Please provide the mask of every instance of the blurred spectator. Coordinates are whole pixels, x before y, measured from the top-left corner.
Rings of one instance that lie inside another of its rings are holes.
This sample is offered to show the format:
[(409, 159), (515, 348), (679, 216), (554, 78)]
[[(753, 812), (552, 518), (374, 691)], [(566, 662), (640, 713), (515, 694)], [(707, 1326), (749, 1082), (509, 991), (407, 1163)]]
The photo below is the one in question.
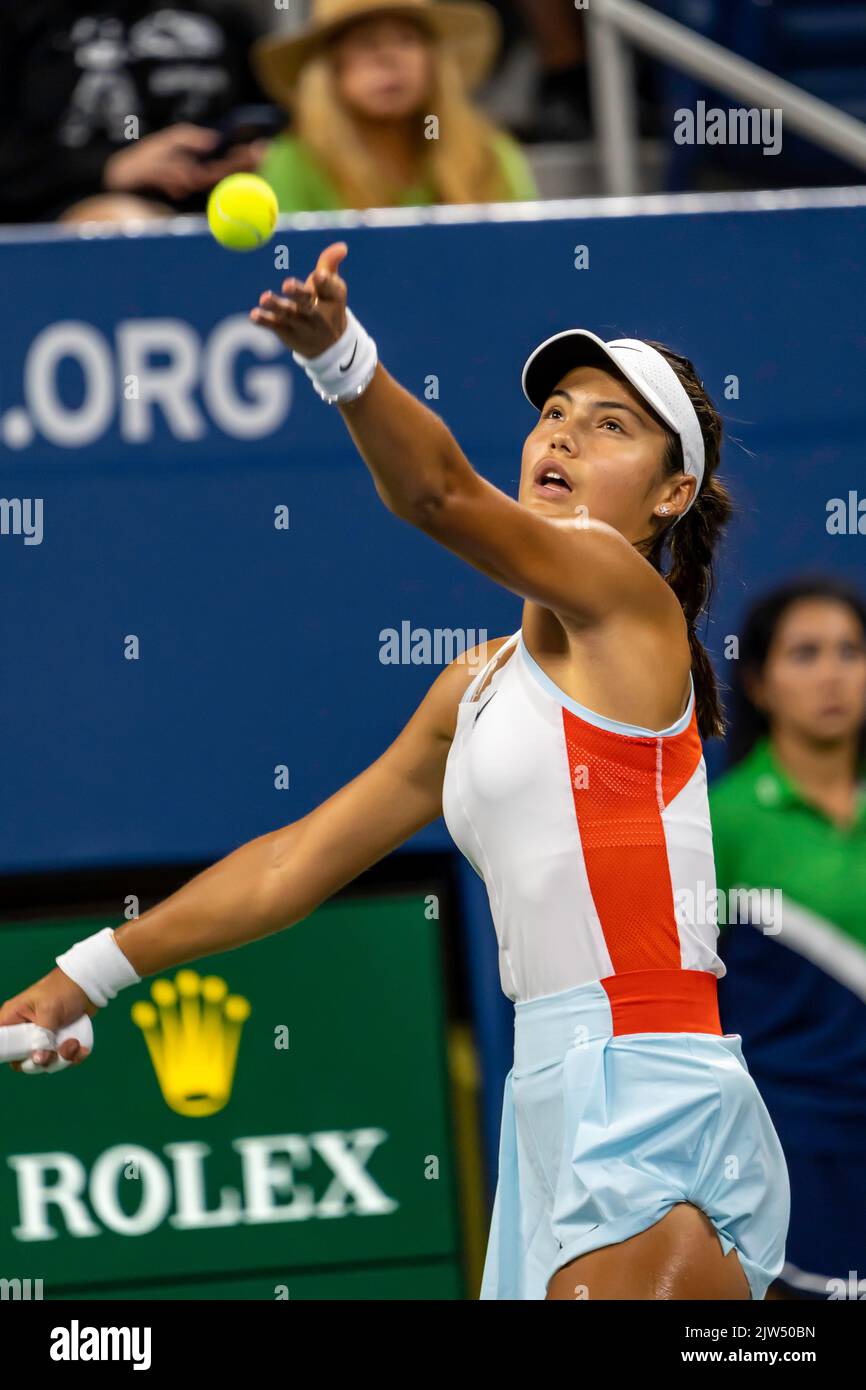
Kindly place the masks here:
[[(864, 1297), (847, 1290), (851, 1270), (866, 1281), (866, 1205), (863, 1174), (866, 1163), (866, 785), (863, 780), (866, 725), (866, 605), (857, 593), (829, 580), (806, 580), (769, 594), (747, 616), (740, 649), (731, 745), (732, 769), (710, 789), (718, 887), (723, 890), (729, 924), (721, 928), (721, 950), (728, 971), (719, 988), (724, 1029), (741, 1034), (744, 1057), (770, 1112), (785, 1151), (791, 1182), (792, 1206), (784, 1271), (769, 1297)], [(753, 892), (745, 923), (732, 907), (733, 888), (762, 890), (762, 903)]]
[(535, 78), (531, 121), (520, 133), (523, 139), (534, 142), (578, 141), (588, 139), (591, 134), (590, 90), (586, 54), (584, 14), (577, 10), (572, 0), (492, 0), (504, 18), (509, 11), (515, 13), (535, 42), (539, 68)]
[(289, 129), (274, 141), (259, 171), (275, 189), (282, 212), (535, 199), (539, 195), (531, 169), (517, 142), (471, 103), (467, 93), (490, 73), (500, 44), (500, 26), (493, 8), (476, 0), (441, 5), (425, 0), (314, 0), (309, 25), (298, 34), (262, 39), (252, 53), (262, 86), (293, 115)]
[(210, 127), (234, 108), (264, 100), (248, 65), (248, 50), (260, 31), (251, 26), (246, 8), (232, 0), (183, 0), (172, 6), (140, 0), (29, 0), (17, 5), (5, 4), (0, 15), (0, 45), (4, 70), (0, 98), (0, 221), (23, 222), (90, 216), (104, 218), (202, 211), (208, 190), (225, 174), (254, 167), (265, 146), (237, 145), (217, 160), (206, 159), (221, 137)]
[[(535, 61), (525, 114), (512, 123), (516, 134), (524, 143), (570, 143), (590, 140), (594, 134), (587, 32), (587, 9), (577, 7), (574, 0), (490, 0), (500, 14), (510, 47), (523, 36), (531, 40)], [(631, 59), (636, 81), (636, 101), (639, 129), (644, 136), (653, 137), (667, 132), (658, 64), (636, 48), (631, 49)]]

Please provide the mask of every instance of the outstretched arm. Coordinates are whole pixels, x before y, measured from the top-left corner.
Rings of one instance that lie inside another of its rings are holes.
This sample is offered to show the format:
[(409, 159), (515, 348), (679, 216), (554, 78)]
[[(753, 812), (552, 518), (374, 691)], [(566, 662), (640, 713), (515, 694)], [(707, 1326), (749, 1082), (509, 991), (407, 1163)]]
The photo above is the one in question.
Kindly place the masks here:
[[(376, 762), (299, 821), (250, 841), (205, 871), (140, 918), (116, 928), (115, 940), (137, 974), (143, 977), (260, 939), (308, 917), (320, 904), (441, 814), (444, 770), (456, 720), (457, 703), (477, 668), (470, 653), (444, 669), (398, 737)], [(85, 992), (58, 967), (0, 1008), (0, 1025), (33, 1023), (52, 1031), (95, 1009)], [(61, 1054), (68, 1060), (80, 1061), (78, 1043), (65, 1042)], [(53, 1060), (53, 1053), (37, 1056), (39, 1063)]]
[(306, 816), (246, 844), (204, 872), (139, 919), (117, 928), (115, 938), (138, 974), (144, 976), (260, 939), (306, 918), (324, 901), (440, 815), (444, 769), (456, 714), (455, 684), (469, 668), (454, 667), (443, 672), (404, 729), (379, 759)]
[[(444, 421), (401, 386), (379, 362), (370, 384), (357, 399), (338, 406), (345, 423), (371, 473), (379, 495), (392, 512), (422, 530), (506, 588), (559, 614), (563, 619), (584, 627), (623, 609), (659, 617), (677, 606), (669, 587), (622, 534), (605, 523), (583, 517), (572, 519), (546, 516), (521, 505), (477, 474)], [(254, 321), (274, 331), (286, 345), (307, 359), (320, 355), (340, 339), (346, 328), (347, 287), (337, 269), (349, 249), (339, 242), (323, 251), (315, 270), (304, 284), (292, 278), (284, 281), (282, 296), (267, 291), (251, 314)]]

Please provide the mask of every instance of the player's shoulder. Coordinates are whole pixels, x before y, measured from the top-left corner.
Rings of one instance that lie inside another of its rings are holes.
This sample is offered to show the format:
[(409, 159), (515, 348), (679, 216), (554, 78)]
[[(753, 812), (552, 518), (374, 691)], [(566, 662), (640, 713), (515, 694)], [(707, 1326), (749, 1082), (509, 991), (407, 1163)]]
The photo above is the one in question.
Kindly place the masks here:
[(443, 730), (449, 737), (453, 735), (458, 706), (474, 680), (496, 656), (511, 637), (507, 636), (492, 638), (465, 650), (443, 668), (430, 688), (424, 704), (433, 707)]
[(442, 674), (448, 678), (454, 689), (459, 690), (461, 698), (473, 681), (498, 654), (505, 644), (509, 642), (513, 633), (506, 636), (488, 639), (472, 648), (468, 648), (445, 668)]

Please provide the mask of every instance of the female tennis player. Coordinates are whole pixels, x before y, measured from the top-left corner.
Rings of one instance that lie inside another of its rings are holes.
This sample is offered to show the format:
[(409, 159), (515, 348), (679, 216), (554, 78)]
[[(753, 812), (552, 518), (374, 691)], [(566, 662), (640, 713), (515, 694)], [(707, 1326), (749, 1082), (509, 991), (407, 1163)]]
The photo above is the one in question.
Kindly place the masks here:
[[(498, 1182), (481, 1294), (484, 1299), (761, 1299), (782, 1267), (789, 1210), (788, 1176), (779, 1140), (741, 1054), (740, 1038), (721, 1031), (717, 1002), (716, 926), (700, 909), (715, 887), (702, 741), (723, 727), (711, 667), (694, 629), (710, 591), (713, 546), (730, 506), (717, 477), (721, 424), (689, 361), (636, 339), (606, 344), (585, 330), (571, 330), (541, 345), (527, 361), (522, 385), (540, 418), (524, 444), (519, 499), (514, 501), (476, 474), (443, 421), (400, 386), (379, 362), (375, 344), (347, 306), (347, 287), (338, 270), (348, 248), (339, 242), (324, 251), (312, 276), (264, 294), (250, 316), (290, 348), (324, 401), (337, 405), (387, 507), (524, 599), (521, 630), (446, 668), (396, 741), (373, 765), (304, 818), (242, 846), (136, 921), (97, 933), (57, 958), (58, 968), (0, 1009), (0, 1025), (32, 1022), (53, 1031), (150, 974), (252, 941), (289, 926), (442, 813), (455, 841), (486, 882), (499, 943), (502, 987), (515, 1004), (515, 1052), (504, 1095)], [(59, 1045), (64, 1060), (82, 1061), (87, 1050), (72, 1039)], [(46, 1048), (32, 1062), (56, 1060)]]

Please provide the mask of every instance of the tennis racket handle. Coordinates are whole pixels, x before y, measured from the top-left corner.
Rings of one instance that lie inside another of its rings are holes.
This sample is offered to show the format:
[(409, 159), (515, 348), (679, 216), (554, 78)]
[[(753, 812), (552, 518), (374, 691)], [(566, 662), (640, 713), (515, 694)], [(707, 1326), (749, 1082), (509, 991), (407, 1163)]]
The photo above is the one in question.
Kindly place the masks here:
[(94, 1044), (92, 1023), (89, 1016), (85, 1014), (54, 1032), (29, 1023), (0, 1027), (0, 1063), (18, 1061), (22, 1063), (21, 1071), (28, 1074), (52, 1073), (66, 1068), (72, 1064), (58, 1056), (54, 1062), (47, 1066), (37, 1065), (32, 1059), (32, 1052), (44, 1050), (56, 1051), (67, 1038), (74, 1038), (91, 1051)]
[(0, 1062), (22, 1061), (30, 1057), (31, 1052), (44, 1049), (53, 1049), (55, 1045), (55, 1035), (49, 1031), (30, 1023), (0, 1026)]

